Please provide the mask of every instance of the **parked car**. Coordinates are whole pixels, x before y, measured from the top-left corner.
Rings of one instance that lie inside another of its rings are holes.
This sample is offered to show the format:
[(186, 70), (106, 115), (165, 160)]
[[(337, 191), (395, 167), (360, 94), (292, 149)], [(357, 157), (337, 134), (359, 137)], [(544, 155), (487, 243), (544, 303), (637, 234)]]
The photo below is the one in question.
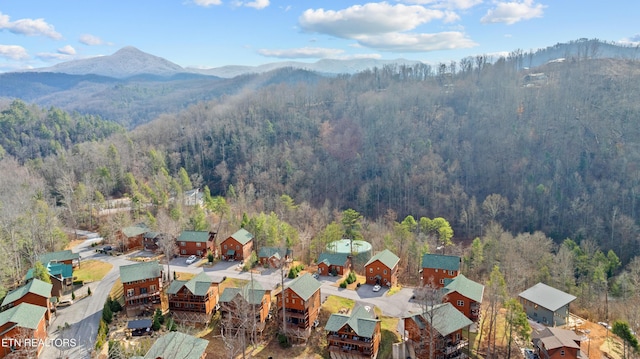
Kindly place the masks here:
[(197, 259), (198, 258), (194, 255), (191, 255), (191, 256), (187, 258), (186, 263), (186, 264), (190, 264), (194, 263)]
[(73, 300), (67, 299), (69, 300), (64, 300), (60, 301), (57, 305), (59, 307), (64, 307), (69, 306), (73, 304)]
[(314, 273), (313, 276), (314, 279), (319, 279), (319, 274), (318, 273)]
[(381, 287), (380, 285), (376, 284), (375, 286), (374, 284), (373, 291), (376, 292), (380, 291)]

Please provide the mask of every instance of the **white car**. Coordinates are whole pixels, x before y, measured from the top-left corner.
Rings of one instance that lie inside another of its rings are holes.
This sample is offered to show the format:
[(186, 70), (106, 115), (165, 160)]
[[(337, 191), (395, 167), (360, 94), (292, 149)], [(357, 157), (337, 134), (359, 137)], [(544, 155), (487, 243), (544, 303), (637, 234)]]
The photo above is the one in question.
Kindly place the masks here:
[(374, 284), (373, 291), (376, 292), (380, 291), (381, 287), (380, 285), (376, 284), (375, 286)]
[(198, 258), (194, 255), (191, 255), (191, 256), (187, 258), (186, 263), (186, 264), (190, 264), (194, 263), (197, 259)]

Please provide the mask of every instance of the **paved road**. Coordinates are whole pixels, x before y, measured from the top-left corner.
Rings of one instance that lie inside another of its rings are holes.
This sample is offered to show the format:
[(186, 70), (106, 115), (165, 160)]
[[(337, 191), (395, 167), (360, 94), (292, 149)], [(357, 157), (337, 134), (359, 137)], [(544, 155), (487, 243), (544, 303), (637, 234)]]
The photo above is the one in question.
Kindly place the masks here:
[[(101, 281), (89, 284), (93, 295), (77, 301), (71, 306), (64, 308), (59, 308), (49, 327), (49, 339), (75, 339), (75, 345), (69, 345), (58, 347), (51, 346), (45, 347), (41, 355), (41, 359), (76, 358), (90, 358), (94, 348), (103, 305), (119, 275), (119, 266), (135, 263), (129, 259), (145, 254), (136, 252), (121, 256), (110, 256), (96, 253), (90, 244), (102, 240), (95, 234), (87, 233), (88, 239), (73, 249), (80, 254), (82, 260), (93, 259), (101, 260), (112, 264), (113, 268)], [(415, 303), (410, 300), (414, 293), (413, 288), (403, 288), (391, 296), (386, 295), (388, 290), (384, 288), (378, 292), (373, 292), (371, 285), (364, 285), (357, 290), (340, 289), (336, 284), (338, 277), (320, 277), (322, 298), (323, 302), (330, 294), (351, 299), (355, 301), (367, 303), (379, 307), (385, 316), (400, 317), (410, 311), (417, 311), (421, 308)], [(216, 281), (221, 281), (223, 277), (247, 280), (253, 279), (257, 281), (266, 289), (276, 289), (281, 282), (281, 271), (274, 269), (267, 269), (258, 274), (246, 272), (241, 272), (238, 268), (238, 262), (218, 262), (212, 267), (198, 265), (198, 263), (187, 265), (185, 258), (180, 257), (172, 260), (169, 269), (165, 263), (165, 272), (179, 272), (198, 273), (204, 271)], [(284, 283), (285, 287), (291, 280), (285, 277)]]

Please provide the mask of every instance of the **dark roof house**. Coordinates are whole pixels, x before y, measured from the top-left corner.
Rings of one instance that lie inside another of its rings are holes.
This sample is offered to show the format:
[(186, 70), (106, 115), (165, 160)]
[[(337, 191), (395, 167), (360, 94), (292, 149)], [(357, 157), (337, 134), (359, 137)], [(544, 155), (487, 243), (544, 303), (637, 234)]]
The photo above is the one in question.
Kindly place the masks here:
[(556, 326), (563, 325), (568, 321), (569, 313), (569, 304), (574, 301), (577, 297), (542, 283), (538, 283), (519, 294), (519, 299), (524, 309), (529, 317), (536, 321), (547, 325)]

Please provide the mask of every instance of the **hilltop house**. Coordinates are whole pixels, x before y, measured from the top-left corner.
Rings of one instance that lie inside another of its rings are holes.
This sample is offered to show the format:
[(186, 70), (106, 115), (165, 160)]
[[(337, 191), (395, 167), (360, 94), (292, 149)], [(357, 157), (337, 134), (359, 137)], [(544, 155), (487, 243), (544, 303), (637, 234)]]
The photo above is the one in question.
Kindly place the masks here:
[(201, 323), (208, 323), (218, 303), (218, 283), (216, 283), (204, 272), (202, 272), (189, 280), (174, 280), (168, 287), (166, 292), (168, 296), (169, 309), (172, 313), (175, 320), (180, 322)]
[(34, 278), (22, 286), (13, 290), (6, 295), (0, 306), (0, 310), (4, 311), (10, 308), (17, 306), (22, 303), (27, 303), (43, 307), (46, 309), (45, 314), (45, 318), (48, 322), (51, 317), (50, 299), (53, 286), (49, 283), (47, 283), (38, 279)]
[(580, 346), (582, 338), (573, 331), (564, 329), (548, 327), (539, 332), (534, 332), (532, 336), (533, 338), (534, 351), (537, 353), (539, 358), (549, 359), (551, 358), (574, 359), (589, 359), (580, 349)]
[(352, 265), (351, 255), (347, 253), (321, 253), (318, 258), (317, 264), (318, 268), (318, 274), (325, 276), (332, 275), (341, 276), (348, 272)]
[(423, 255), (422, 262), (422, 268), (420, 272), (422, 277), (422, 284), (425, 286), (430, 285), (436, 288), (443, 288), (445, 284), (445, 279), (454, 279), (460, 272), (461, 258), (457, 256), (433, 254), (428, 253)]
[(577, 298), (572, 295), (559, 290), (542, 283), (539, 283), (520, 293), (518, 297), (528, 317), (542, 324), (552, 326), (560, 326), (568, 323), (569, 313), (569, 304)]
[(0, 313), (0, 341), (2, 344), (0, 347), (0, 359), (14, 352), (21, 353), (15, 357), (34, 358), (39, 356), (44, 346), (47, 336), (46, 321), (45, 317), (46, 315), (47, 307), (26, 303), (21, 303)]
[(242, 261), (250, 258), (251, 252), (253, 249), (253, 235), (244, 229), (242, 228), (220, 243), (220, 247), (222, 258), (223, 260)]
[(450, 303), (468, 318), (474, 322), (478, 321), (480, 317), (480, 307), (482, 303), (484, 289), (483, 285), (469, 279), (460, 273), (457, 277), (452, 280), (445, 280), (446, 285), (443, 290), (444, 294), (445, 294), (444, 301)]
[(273, 268), (277, 268), (285, 262), (289, 260), (292, 255), (292, 251), (286, 248), (272, 247), (261, 247), (258, 252), (258, 260), (261, 265), (268, 265)]
[(389, 287), (397, 285), (397, 279), (398, 265), (400, 258), (390, 251), (385, 249), (372, 257), (365, 265), (366, 284), (377, 285), (385, 285)]
[(143, 223), (139, 223), (135, 225), (123, 228), (116, 232), (115, 236), (117, 245), (119, 250), (123, 252), (136, 249), (142, 249), (144, 240), (144, 234), (150, 231), (147, 225)]
[(264, 330), (271, 306), (271, 291), (264, 289), (260, 283), (254, 280), (239, 288), (226, 288), (220, 296), (219, 301), (221, 316), (221, 330), (234, 332), (240, 329), (245, 329), (247, 334), (251, 333), (254, 325), (257, 333), (261, 333)]
[(61, 250), (63, 251), (52, 252), (46, 253), (39, 256), (38, 259), (45, 267), (50, 263), (54, 263), (71, 265), (74, 269), (80, 266), (80, 257), (78, 253), (75, 253), (70, 250)]
[(204, 257), (210, 250), (213, 254), (215, 250), (215, 242), (216, 232), (200, 231), (183, 231), (177, 239), (179, 254), (183, 256), (195, 255), (199, 257)]
[(327, 333), (327, 342), (330, 355), (332, 359), (344, 359), (369, 358), (374, 359), (377, 357), (381, 339), (381, 322), (376, 316), (372, 306), (357, 304), (352, 311), (350, 315), (332, 313), (325, 326)]
[(321, 283), (314, 278), (311, 274), (305, 273), (292, 281), (287, 285), (283, 291), (277, 294), (276, 306), (280, 312), (282, 309), (282, 296), (284, 292), (284, 313), (286, 321), (290, 327), (302, 329), (307, 334), (305, 338), (310, 334), (309, 330), (317, 319), (320, 311), (321, 301), (321, 296), (320, 291)]
[(462, 354), (462, 349), (468, 345), (468, 340), (463, 338), (462, 333), (464, 329), (467, 329), (474, 323), (449, 303), (443, 303), (428, 308), (422, 313), (412, 315), (404, 318), (404, 326), (406, 334), (408, 338), (408, 344), (412, 346), (417, 358), (426, 358), (433, 348), (434, 358), (460, 358)]
[(206, 350), (209, 342), (205, 339), (199, 338), (176, 331), (174, 332), (170, 332), (158, 338), (148, 351), (144, 357), (134, 357), (131, 359), (156, 359), (160, 358), (169, 359), (204, 359), (207, 357)]
[(123, 285), (126, 312), (128, 316), (135, 316), (145, 312), (152, 312), (157, 308), (162, 308), (161, 296), (163, 271), (162, 266), (156, 261), (147, 261), (119, 267), (121, 281)]

